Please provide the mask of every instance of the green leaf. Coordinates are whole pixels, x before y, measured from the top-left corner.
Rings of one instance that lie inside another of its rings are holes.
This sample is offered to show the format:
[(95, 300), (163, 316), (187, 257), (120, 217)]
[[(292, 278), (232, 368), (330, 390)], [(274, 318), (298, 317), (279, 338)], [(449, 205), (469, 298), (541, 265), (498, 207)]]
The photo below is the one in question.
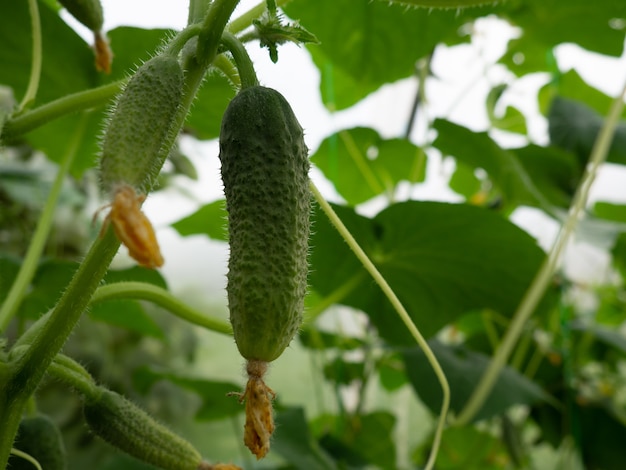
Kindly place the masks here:
[(120, 282), (143, 282), (152, 284), (163, 288), (167, 288), (167, 284), (166, 281), (159, 271), (138, 266), (134, 266), (130, 268), (119, 270), (109, 270), (104, 278), (105, 283), (110, 284)]
[(617, 204), (606, 202), (599, 201), (594, 204), (593, 211), (594, 215), (603, 219), (622, 223), (626, 223), (626, 205), (621, 204)]
[(206, 78), (197, 94), (192, 108), (185, 124), (185, 131), (190, 133), (195, 137), (201, 140), (206, 140), (215, 138), (219, 136), (222, 117), (230, 100), (234, 97), (236, 92), (228, 80), (223, 75), (216, 73), (212, 73)]
[(387, 469), (396, 468), (396, 451), (393, 436), (395, 424), (395, 418), (392, 414), (382, 411), (377, 411), (367, 414), (335, 416), (324, 415), (317, 419), (316, 427), (322, 429), (324, 434), (320, 442), (342, 468), (367, 468), (371, 466)]
[[(462, 346), (447, 346), (433, 339), (429, 344), (442, 368), (446, 376), (452, 392), (450, 407), (453, 412), (459, 413), (471, 395), (491, 360), (489, 356), (472, 351)], [(509, 367), (505, 367), (500, 374), (490, 394), (475, 417), (475, 421), (486, 419), (499, 414), (516, 404), (529, 404), (549, 400), (549, 396), (537, 385)], [(435, 374), (424, 353), (418, 348), (411, 348), (403, 352), (408, 377), (414, 389), (426, 406), (434, 413), (439, 413), (441, 408), (442, 396), (441, 388)]]
[(347, 351), (361, 348), (365, 344), (361, 339), (321, 331), (314, 328), (306, 328), (297, 336), (302, 345), (310, 349), (316, 350), (335, 349)]
[(107, 32), (111, 48), (114, 55), (112, 65), (111, 74), (100, 74), (101, 83), (105, 83), (122, 79), (130, 75), (144, 62), (154, 56), (167, 38), (171, 37), (173, 31), (169, 29), (144, 29), (135, 27), (121, 26)]
[[(624, 39), (624, 29), (616, 19), (626, 18), (626, 6), (621, 0), (602, 0), (594, 2), (583, 0), (573, 0), (566, 2), (558, 0), (527, 0), (515, 2), (508, 2), (502, 6), (501, 15), (514, 25), (522, 28), (522, 36), (510, 42), (506, 63), (515, 73), (522, 74), (546, 69), (547, 57), (553, 47), (559, 44), (569, 42), (577, 44), (585, 49), (607, 55), (619, 56), (623, 53)], [(518, 64), (512, 59), (520, 54), (529, 59), (529, 63)]]
[[(480, 431), (473, 427), (449, 427), (443, 431), (441, 446), (437, 459), (437, 468), (441, 470), (499, 470), (503, 468), (510, 468), (505, 465), (511, 461), (502, 442), (488, 432)], [(419, 465), (425, 461), (430, 450), (430, 445), (419, 447), (414, 455), (415, 462)]]
[(380, 382), (384, 389), (390, 392), (398, 390), (407, 383), (407, 378), (404, 364), (401, 357), (395, 354), (385, 356), (378, 361), (376, 368), (379, 375)]
[(335, 470), (337, 467), (324, 451), (319, 446), (310, 433), (307, 421), (302, 408), (289, 408), (276, 414), (276, 430), (272, 439), (272, 449), (283, 457), (291, 464), (291, 468), (299, 470)]
[(527, 134), (526, 120), (524, 115), (518, 109), (511, 106), (507, 106), (503, 114), (497, 111), (497, 106), (500, 99), (508, 87), (505, 83), (492, 88), (488, 94), (486, 102), (487, 108), (487, 113), (492, 126), (495, 128), (514, 133)]
[(218, 200), (201, 207), (194, 213), (172, 224), (172, 226), (181, 236), (200, 235), (198, 234), (206, 235), (210, 238), (217, 240), (228, 241), (227, 220), (227, 214), (224, 200)]
[(325, 139), (311, 159), (334, 184), (338, 191), (350, 205), (356, 205), (383, 193), (392, 196), (397, 183), (404, 180), (414, 183), (423, 181), (425, 176), (425, 152), (405, 139), (382, 139), (375, 130), (367, 128), (355, 128), (341, 131)]
[(185, 376), (175, 372), (160, 371), (147, 367), (141, 367), (134, 372), (133, 381), (135, 388), (141, 393), (145, 394), (157, 382), (161, 380), (167, 380), (183, 388), (198, 394), (202, 400), (202, 404), (196, 414), (196, 419), (204, 421), (220, 420), (237, 414), (243, 411), (244, 407), (240, 404), (237, 398), (227, 394), (239, 391), (239, 386), (229, 382), (223, 382)]
[(339, 357), (337, 357), (326, 364), (323, 368), (324, 377), (330, 382), (340, 385), (348, 385), (355, 381), (363, 381), (365, 369), (365, 364), (362, 362), (347, 361)]
[[(602, 115), (606, 114), (610, 108), (614, 99), (597, 89), (591, 86), (581, 78), (574, 68), (565, 73), (559, 73), (551, 82), (547, 84), (539, 90), (538, 97), (540, 111), (545, 115), (549, 114), (551, 104), (553, 99), (557, 96), (584, 103), (598, 113)], [(626, 109), (622, 113), (622, 118), (626, 117)]]
[(490, 179), (502, 195), (504, 202), (513, 208), (519, 205), (526, 205), (550, 209), (551, 205), (567, 206), (579, 175), (579, 170), (574, 158), (564, 152), (534, 145), (516, 149), (503, 149), (485, 132), (474, 132), (462, 126), (438, 118), (433, 125), (439, 135), (432, 144), (445, 155), (450, 155), (473, 168), (481, 168), (486, 171)]
[[(39, 3), (42, 33), (43, 58), (39, 91), (34, 105), (40, 105), (71, 93), (93, 87), (98, 81), (94, 63), (94, 55), (83, 39), (59, 17), (58, 13), (45, 4)], [(28, 2), (15, 2), (8, 0), (0, 0), (0, 11), (4, 12), (0, 17), (0, 42), (3, 46), (0, 50), (0, 82), (13, 88), (17, 101), (21, 100), (27, 86), (31, 67), (31, 29)]]
[(21, 260), (14, 256), (12, 256), (6, 253), (0, 253), (0, 294), (1, 304), (5, 301), (7, 296), (18, 273), (21, 265)]
[(570, 323), (569, 328), (575, 331), (579, 331), (583, 333), (587, 333), (592, 335), (599, 341), (617, 350), (622, 353), (626, 354), (626, 338), (616, 330), (612, 330), (603, 326), (595, 325), (588, 325), (576, 320), (575, 322)]
[(450, 179), (449, 186), (452, 190), (469, 200), (482, 190), (482, 182), (476, 175), (476, 171), (475, 167), (469, 165), (457, 159), (455, 170)]
[[(588, 159), (598, 134), (604, 123), (604, 117), (585, 104), (564, 98), (556, 97), (552, 102), (548, 116), (549, 132), (550, 140), (552, 144), (575, 154), (583, 166)], [(624, 165), (626, 161), (626, 121), (620, 121), (616, 129), (607, 157), (607, 161)]]
[[(165, 334), (161, 328), (146, 311), (140, 302), (129, 299), (122, 300), (111, 300), (93, 305), (90, 314), (92, 318), (145, 335), (165, 340)], [(152, 284), (167, 289), (166, 281), (158, 271), (137, 266), (122, 270), (109, 270), (104, 278), (105, 284), (113, 284), (121, 282), (143, 282)]]
[(161, 328), (146, 312), (142, 306), (138, 301), (130, 300), (111, 300), (93, 305), (89, 313), (91, 318), (97, 320), (138, 333), (141, 335), (148, 336), (160, 339), (165, 339), (165, 334)]
[(31, 283), (31, 288), (28, 294), (24, 298), (19, 311), (20, 316), (33, 319), (38, 317), (50, 309), (53, 308), (72, 277), (78, 265), (77, 263), (58, 260), (49, 260), (41, 263), (36, 272)]
[(613, 258), (613, 263), (619, 271), (624, 279), (626, 276), (626, 233), (620, 233), (617, 237), (611, 251)]
[[(403, 6), (365, 0), (309, 0), (290, 3), (284, 6), (285, 12), (292, 18), (298, 20), (308, 29), (314, 32), (320, 42), (319, 46), (308, 46), (310, 50), (319, 47), (328, 63), (323, 61), (324, 67), (320, 69), (323, 85), (321, 89), (324, 103), (334, 103), (337, 110), (355, 103), (365, 96), (363, 92), (375, 89), (382, 85), (413, 75), (417, 60), (430, 54), (438, 43), (456, 44), (464, 40), (459, 31), (462, 25), (488, 11), (480, 8), (459, 11), (453, 10), (408, 9)], [(344, 75), (358, 84), (351, 91), (343, 87), (335, 89), (332, 79), (323, 76), (328, 73)], [(348, 95), (341, 95), (340, 91), (348, 91)], [(321, 66), (319, 55), (316, 63)]]
[[(423, 335), (429, 337), (470, 310), (488, 307), (508, 317), (512, 314), (544, 258), (544, 253), (527, 233), (492, 211), (468, 205), (409, 201), (390, 206), (371, 219), (358, 215), (350, 208), (334, 206), (339, 216), (394, 290)], [(329, 295), (343, 285), (363, 276), (354, 289), (338, 302), (361, 310), (367, 313), (386, 341), (396, 344), (415, 344), (391, 306), (334, 228), (317, 208), (312, 239), (310, 285), (321, 295)]]

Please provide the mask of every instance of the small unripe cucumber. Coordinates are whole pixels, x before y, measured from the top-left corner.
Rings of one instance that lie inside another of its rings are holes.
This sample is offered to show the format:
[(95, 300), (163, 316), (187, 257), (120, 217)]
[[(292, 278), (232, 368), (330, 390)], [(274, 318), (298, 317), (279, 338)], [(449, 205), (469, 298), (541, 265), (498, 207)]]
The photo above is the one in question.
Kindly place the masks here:
[(227, 203), (230, 251), (227, 292), (231, 321), (237, 346), (242, 356), (249, 360), (269, 362), (277, 358), (289, 344), (301, 326), (308, 271), (307, 256), (310, 225), (311, 197), (308, 180), (309, 162), (302, 129), (286, 99), (276, 90), (259, 86), (253, 86), (242, 90), (230, 103), (223, 117), (220, 138), (220, 150), (221, 170)]
[(202, 458), (196, 449), (189, 443), (156, 421), (144, 411), (122, 396), (109, 390), (101, 389), (101, 395), (96, 399), (91, 399), (86, 401), (83, 408), (85, 419), (90, 430), (95, 434), (110, 444), (140, 460), (166, 470), (197, 470), (202, 462)]
[[(14, 447), (21, 451), (26, 453), (37, 460), (44, 470), (66, 470), (66, 453), (62, 438), (60, 431), (54, 422), (47, 415), (36, 415), (36, 416), (24, 418), (20, 423), (17, 437), (15, 442)], [(31, 463), (24, 459), (14, 455), (10, 457), (8, 468), (12, 470), (31, 470), (35, 467)]]
[(118, 99), (105, 131), (100, 162), (100, 178), (103, 189), (108, 192), (127, 184), (141, 194), (148, 194), (159, 172), (168, 153), (164, 146), (170, 137), (181, 101), (184, 81), (182, 69), (176, 57), (164, 54), (156, 56), (144, 63), (132, 77)]
[(59, 0), (60, 4), (67, 9), (70, 14), (77, 20), (92, 31), (97, 32), (102, 29), (104, 21), (103, 10), (100, 0)]

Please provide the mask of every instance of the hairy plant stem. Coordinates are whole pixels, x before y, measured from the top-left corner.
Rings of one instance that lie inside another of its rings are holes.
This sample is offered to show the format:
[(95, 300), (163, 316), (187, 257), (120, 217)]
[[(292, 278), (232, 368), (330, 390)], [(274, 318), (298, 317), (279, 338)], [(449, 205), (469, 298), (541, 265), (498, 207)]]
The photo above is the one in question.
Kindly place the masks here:
[(1, 140), (10, 140), (37, 128), (53, 120), (72, 113), (104, 105), (114, 97), (122, 88), (126, 80), (120, 80), (100, 87), (68, 95), (43, 105), (30, 111), (15, 116), (7, 120), (0, 136)]
[(243, 44), (232, 34), (225, 31), (222, 36), (221, 41), (222, 45), (231, 53), (238, 69), (242, 89), (254, 86), (258, 86), (259, 82), (252, 62)]
[(35, 100), (39, 86), (42, 64), (42, 38), (41, 23), (37, 0), (29, 0), (28, 3), (31, 20), (32, 36), (32, 48), (31, 69), (27, 89), (23, 98), (19, 106), (19, 110), (23, 110)]
[(17, 276), (14, 281), (8, 294), (0, 309), (0, 332), (4, 331), (17, 311), (30, 282), (36, 270), (39, 259), (42, 253), (52, 225), (55, 210), (64, 180), (68, 173), (86, 128), (86, 117), (84, 116), (75, 130), (57, 173), (36, 228)]
[(41, 328), (28, 349), (12, 365), (11, 375), (0, 396), (0, 421), (3, 425), (3, 431), (0, 435), (0, 468), (6, 465), (11, 444), (18, 427), (24, 405), (40, 382), (52, 360), (60, 351), (89, 302), (92, 295), (106, 272), (120, 244), (110, 227), (105, 235), (95, 241), (47, 321)]
[(202, 327), (212, 331), (228, 335), (232, 335), (232, 328), (229, 322), (217, 318), (211, 317), (185, 304), (176, 297), (166, 290), (155, 285), (142, 282), (120, 282), (99, 287), (96, 291), (91, 300), (92, 305), (98, 303), (118, 299), (138, 299), (150, 301), (166, 309), (176, 316), (188, 322)]
[(484, 404), (490, 393), (501, 371), (506, 364), (522, 332), (527, 321), (539, 303), (559, 265), (563, 252), (577, 225), (584, 211), (588, 198), (590, 189), (600, 166), (605, 161), (623, 108), (626, 95), (626, 83), (621, 93), (614, 101), (602, 128), (596, 140), (584, 175), (571, 204), (568, 216), (558, 234), (553, 246), (532, 282), (520, 304), (501, 343), (487, 369), (454, 424), (460, 426), (468, 424)]
[(202, 25), (202, 30), (199, 35), (197, 51), (197, 59), (201, 65), (207, 67), (215, 58), (221, 38), (223, 32), (231, 15), (239, 2), (239, 0), (214, 0), (210, 7)]
[(450, 402), (450, 388), (444, 373), (435, 356), (428, 344), (413, 322), (408, 313), (387, 282), (357, 242), (327, 201), (323, 197), (311, 180), (310, 187), (312, 192), (324, 212), (362, 264), (386, 296), (405, 325), (424, 353), (429, 363), (433, 369), (441, 385), (443, 396), (441, 410), (431, 450), (425, 469), (429, 470), (433, 468), (438, 452)]

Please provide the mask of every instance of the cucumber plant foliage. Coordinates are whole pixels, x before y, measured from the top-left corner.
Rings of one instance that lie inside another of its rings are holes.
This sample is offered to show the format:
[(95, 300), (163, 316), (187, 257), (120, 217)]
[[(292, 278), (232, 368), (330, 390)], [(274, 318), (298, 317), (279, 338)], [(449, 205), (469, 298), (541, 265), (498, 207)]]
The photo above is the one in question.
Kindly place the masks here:
[[(575, 459), (584, 468), (622, 469), (625, 438), (623, 385), (625, 301), (624, 287), (626, 203), (617, 197), (588, 206), (583, 196), (591, 181), (590, 166), (608, 160), (607, 171), (625, 171), (626, 115), (615, 100), (586, 81), (584, 70), (565, 70), (558, 51), (564, 42), (606, 57), (606, 63), (624, 55), (626, 8), (620, 1), (484, 0), (268, 0), (247, 11), (235, 0), (189, 0), (188, 24), (180, 30), (122, 26), (107, 30), (108, 4), (99, 0), (0, 0), (0, 428), (0, 468), (84, 468), (143, 468), (225, 470), (253, 467), (253, 458), (264, 458), (264, 468), (531, 468), (544, 457)], [(575, 243), (562, 269), (552, 249), (521, 216), (530, 212), (601, 250), (612, 276), (583, 282), (569, 267), (579, 254)], [(435, 110), (445, 72), (441, 61), (453, 56), (481, 63), (482, 92), (459, 77), (460, 100), (485, 103), (467, 121)], [(396, 127), (380, 127), (363, 112), (372, 98), (384, 99), (389, 88), (403, 96), (393, 105)], [(495, 58), (479, 49), (481, 29), (493, 23), (516, 30)], [(518, 86), (538, 71), (550, 80), (524, 97), (537, 103), (535, 112), (518, 107)], [(154, 219), (161, 203), (173, 193), (191, 202), (163, 222)], [(308, 59), (320, 81), (305, 80), (291, 53)], [(189, 295), (180, 265), (203, 284), (202, 292)], [(359, 116), (347, 126), (341, 114), (324, 125), (312, 110)], [(209, 198), (199, 203), (184, 189), (192, 185)], [(168, 242), (174, 233), (187, 249), (179, 251)], [(432, 189), (445, 190), (448, 202), (438, 201)], [(69, 14), (78, 21), (77, 32), (65, 20)], [(202, 245), (220, 256), (186, 247)], [(586, 207), (584, 220), (570, 220)], [(451, 413), (445, 415), (447, 386)], [(578, 299), (593, 298), (593, 309)]]

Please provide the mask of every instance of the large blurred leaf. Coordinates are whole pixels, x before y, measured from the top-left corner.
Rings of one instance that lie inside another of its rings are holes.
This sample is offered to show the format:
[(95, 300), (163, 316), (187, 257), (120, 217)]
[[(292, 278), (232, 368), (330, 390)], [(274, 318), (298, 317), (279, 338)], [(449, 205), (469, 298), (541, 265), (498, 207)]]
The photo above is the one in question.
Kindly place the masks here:
[[(157, 323), (146, 311), (140, 302), (130, 299), (101, 302), (93, 305), (89, 315), (95, 319), (145, 335), (161, 339), (165, 338), (164, 332)], [(104, 280), (107, 285), (123, 282), (143, 282), (153, 284), (163, 288), (167, 287), (165, 279), (158, 271), (137, 266), (122, 270), (109, 270), (105, 276)]]
[(226, 241), (228, 240), (228, 232), (226, 226), (227, 214), (224, 200), (218, 200), (201, 207), (195, 212), (172, 224), (172, 227), (182, 236), (186, 236), (202, 234), (207, 236), (212, 239)]
[(626, 427), (612, 412), (609, 407), (594, 403), (581, 406), (574, 397), (569, 397), (567, 406), (561, 411), (544, 404), (532, 408), (533, 418), (537, 423), (541, 432), (541, 439), (557, 447), (565, 437), (574, 438), (582, 454), (586, 469), (618, 470), (623, 469), (623, 444), (626, 440)]
[[(548, 56), (551, 49), (558, 44), (569, 42), (577, 44), (588, 50), (614, 56), (622, 55), (624, 43), (624, 27), (618, 19), (626, 19), (626, 4), (620, 0), (602, 0), (591, 2), (584, 0), (573, 0), (565, 2), (558, 0), (526, 0), (508, 2), (502, 6), (501, 15), (513, 24), (522, 28), (522, 36), (511, 41), (505, 62), (511, 69), (519, 74), (545, 70), (550, 60)], [(528, 60), (521, 62), (517, 59), (521, 55)]]
[[(358, 215), (348, 208), (335, 206), (337, 213), (392, 287), (423, 334), (429, 337), (470, 309), (490, 308), (506, 316), (512, 314), (545, 255), (528, 234), (493, 212), (468, 205), (410, 201), (391, 205), (372, 219)], [(363, 269), (343, 240), (318, 209), (315, 215), (314, 232), (311, 242), (312, 247), (310, 281), (312, 288), (321, 295), (329, 295), (357, 279), (356, 286), (338, 302), (365, 311), (388, 342), (399, 344), (415, 344), (383, 295)]]
[(165, 340), (165, 334), (158, 324), (147, 314), (140, 302), (132, 300), (112, 300), (93, 305), (89, 312), (91, 318), (97, 320), (102, 321), (110, 325), (120, 327), (138, 333), (142, 336), (147, 336)]
[(626, 223), (626, 205), (621, 204), (617, 204), (600, 201), (595, 203), (593, 210), (594, 215), (601, 218), (617, 222)]
[(219, 136), (222, 117), (229, 102), (235, 95), (235, 91), (227, 79), (222, 74), (212, 73), (204, 81), (197, 95), (190, 113), (187, 118), (185, 130), (199, 139), (204, 140), (215, 138)]
[(107, 32), (111, 48), (114, 54), (111, 72), (109, 75), (101, 74), (99, 76), (102, 83), (125, 78), (131, 74), (144, 62), (154, 56), (156, 51), (161, 47), (165, 40), (173, 35), (173, 31), (168, 29), (143, 29), (135, 27), (121, 26)]
[(301, 470), (332, 470), (337, 469), (336, 465), (320, 447), (311, 435), (304, 412), (301, 408), (290, 408), (279, 412), (276, 416), (276, 431), (272, 439), (272, 449), (286, 459), (290, 464), (290, 468)]
[(239, 391), (239, 386), (229, 382), (221, 382), (185, 376), (175, 372), (159, 371), (145, 366), (135, 371), (133, 381), (135, 388), (141, 393), (147, 393), (154, 384), (161, 380), (167, 380), (181, 387), (194, 392), (198, 394), (202, 400), (202, 404), (196, 414), (196, 419), (204, 421), (219, 420), (242, 412), (244, 408), (239, 402), (237, 397), (228, 396), (229, 393)]
[[(604, 117), (585, 104), (557, 96), (553, 101), (548, 115), (549, 135), (552, 144), (574, 153), (583, 164), (588, 160), (598, 134), (604, 123)], [(626, 165), (626, 121), (621, 121), (618, 125), (607, 157), (607, 161)]]
[(567, 206), (579, 175), (579, 170), (574, 158), (570, 155), (557, 149), (548, 148), (531, 145), (527, 147), (515, 149), (503, 149), (485, 132), (474, 132), (462, 126), (438, 118), (433, 125), (438, 134), (433, 145), (446, 155), (452, 155), (459, 161), (474, 168), (481, 168), (486, 171), (490, 179), (502, 195), (505, 203), (514, 207), (518, 205), (536, 206), (549, 209), (551, 205)]
[[(47, 5), (39, 3), (42, 31), (43, 61), (41, 75), (41, 85), (34, 105), (40, 105), (70, 93), (92, 87), (97, 83), (97, 74), (94, 64), (94, 55), (88, 44), (72, 29)], [(31, 28), (27, 2), (16, 2), (8, 0), (0, 0), (0, 42), (3, 46), (0, 50), (0, 82), (12, 87), (18, 100), (22, 97), (27, 87), (31, 64)]]
[[(452, 391), (450, 406), (452, 411), (459, 413), (469, 398), (491, 360), (489, 356), (474, 352), (461, 346), (449, 346), (436, 341), (430, 341), (429, 345), (433, 351), (445, 374)], [(511, 368), (506, 367), (500, 374), (490, 394), (477, 414), (474, 419), (479, 420), (486, 419), (501, 413), (514, 404), (530, 404), (550, 399), (546, 393), (538, 386)], [(404, 356), (407, 374), (413, 387), (424, 403), (434, 413), (439, 413), (441, 408), (442, 394), (438, 380), (423, 352), (418, 348), (404, 350)]]
[[(610, 108), (614, 98), (609, 96), (585, 82), (575, 70), (572, 69), (565, 73), (559, 73), (555, 75), (551, 81), (539, 90), (538, 97), (540, 110), (546, 117), (549, 113), (553, 98), (557, 96), (584, 103), (598, 113), (602, 115), (606, 114)], [(626, 109), (622, 113), (622, 117), (626, 117)]]
[[(467, 426), (463, 427), (449, 427), (444, 431), (437, 461), (437, 469), (442, 470), (498, 470), (505, 468), (504, 463), (510, 461), (507, 450), (502, 442), (493, 435), (484, 431), (480, 431), (473, 427)], [(426, 459), (430, 450), (430, 445), (419, 447), (415, 455), (416, 464), (423, 463)]]
[(36, 318), (50, 309), (53, 308), (68, 284), (78, 266), (77, 263), (57, 260), (49, 260), (41, 263), (36, 272), (31, 283), (31, 287), (28, 293), (23, 300), (19, 310), (19, 315), (28, 318)]
[(382, 139), (375, 130), (367, 128), (354, 128), (347, 130), (343, 130), (325, 139), (311, 159), (334, 184), (338, 191), (350, 205), (356, 205), (383, 193), (392, 196), (396, 185), (402, 179), (413, 183), (423, 181), (425, 174), (425, 153), (406, 139)]
[(118, 282), (143, 282), (152, 284), (159, 287), (166, 288), (167, 284), (165, 279), (159, 271), (138, 266), (134, 266), (129, 268), (118, 270), (109, 270), (105, 275), (104, 280), (106, 284), (110, 284)]
[(618, 331), (607, 328), (603, 326), (592, 324), (586, 324), (580, 321), (577, 321), (570, 323), (569, 328), (575, 331), (578, 331), (582, 333), (591, 335), (601, 342), (617, 350), (623, 354), (626, 354), (626, 337)]
[(1, 301), (0, 304), (4, 301), (19, 271), (21, 264), (20, 260), (17, 257), (11, 256), (6, 253), (0, 253), (0, 297)]
[(508, 105), (505, 108), (503, 114), (498, 108), (498, 104), (500, 99), (508, 87), (508, 84), (501, 84), (492, 88), (488, 94), (486, 101), (486, 109), (491, 125), (495, 128), (510, 132), (518, 133), (523, 135), (527, 134), (526, 118), (519, 109)]
[[(331, 108), (342, 109), (353, 104), (364, 97), (366, 93), (386, 83), (410, 76), (413, 72), (417, 60), (431, 53), (434, 47), (440, 43), (454, 44), (463, 40), (459, 32), (461, 26), (472, 19), (489, 11), (486, 7), (467, 10), (446, 10), (408, 9), (402, 6), (364, 0), (304, 0), (287, 4), (284, 8), (289, 17), (299, 20), (309, 30), (315, 33), (321, 44), (308, 47), (312, 50), (319, 47), (323, 55), (314, 56), (322, 74), (323, 86), (321, 90), (324, 103), (332, 104)], [(339, 87), (335, 88), (334, 84), (327, 74), (338, 77)], [(351, 79), (355, 85), (350, 88), (345, 86)]]
[(321, 435), (320, 443), (332, 456), (342, 468), (365, 468), (374, 465), (378, 468), (396, 468), (396, 450), (393, 435), (396, 420), (392, 414), (382, 411), (378, 411), (367, 414), (349, 415), (322, 415), (316, 421), (315, 425)]

